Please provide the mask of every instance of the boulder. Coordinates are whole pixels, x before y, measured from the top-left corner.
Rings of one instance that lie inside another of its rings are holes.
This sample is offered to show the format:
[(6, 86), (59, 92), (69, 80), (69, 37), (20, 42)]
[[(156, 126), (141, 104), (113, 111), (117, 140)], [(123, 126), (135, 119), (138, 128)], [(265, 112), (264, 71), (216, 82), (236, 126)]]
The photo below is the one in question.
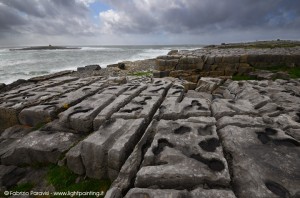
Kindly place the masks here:
[(117, 68), (118, 66), (118, 64), (111, 64), (106, 66), (108, 67), (106, 68)]
[(77, 70), (78, 72), (87, 71), (96, 71), (101, 69), (100, 65), (89, 65), (82, 67), (78, 67)]
[(0, 92), (2, 88), (3, 89), (6, 85), (7, 84), (1, 83), (0, 84)]
[(122, 70), (126, 69), (125, 68), (125, 63), (118, 63), (118, 68)]
[(173, 50), (169, 51), (167, 55), (177, 55), (178, 54), (178, 50)]

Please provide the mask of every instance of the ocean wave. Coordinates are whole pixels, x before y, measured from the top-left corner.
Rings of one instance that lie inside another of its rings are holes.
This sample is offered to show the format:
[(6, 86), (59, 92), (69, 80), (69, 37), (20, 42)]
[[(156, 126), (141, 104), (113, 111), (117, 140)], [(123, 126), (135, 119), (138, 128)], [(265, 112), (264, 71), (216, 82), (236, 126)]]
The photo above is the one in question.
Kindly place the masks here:
[(41, 75), (48, 74), (51, 72), (47, 71), (31, 71), (27, 74), (32, 75)]
[(80, 51), (81, 50), (86, 51), (123, 51), (124, 49), (116, 47), (81, 47)]
[(16, 76), (26, 76), (30, 74), (23, 72), (12, 72), (14, 73), (9, 73), (9, 75)]
[(135, 61), (138, 60), (147, 59), (156, 58), (158, 56), (165, 55), (171, 50), (167, 49), (146, 49), (144, 50), (140, 53), (134, 55), (127, 60), (131, 61)]
[(9, 52), (9, 49), (0, 49), (0, 53), (3, 52)]

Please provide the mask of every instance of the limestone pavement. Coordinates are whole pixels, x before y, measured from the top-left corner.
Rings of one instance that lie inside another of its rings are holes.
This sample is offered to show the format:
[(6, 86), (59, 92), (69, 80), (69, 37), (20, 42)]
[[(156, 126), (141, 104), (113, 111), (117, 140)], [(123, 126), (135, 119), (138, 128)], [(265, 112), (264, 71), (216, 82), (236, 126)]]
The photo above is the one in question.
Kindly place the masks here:
[(24, 165), (46, 164), (51, 163), (65, 165), (76, 174), (98, 179), (108, 178), (113, 182), (105, 198), (125, 197), (208, 197), (232, 198), (237, 197), (300, 197), (300, 80), (250, 81), (236, 81), (214, 78), (202, 78), (196, 90), (185, 90), (181, 80), (173, 78), (160, 79), (135, 77), (119, 78), (92, 77), (82, 78), (63, 76), (17, 87), (1, 94), (0, 105), (0, 160), (0, 181), (1, 189), (5, 189), (15, 184), (27, 174)]

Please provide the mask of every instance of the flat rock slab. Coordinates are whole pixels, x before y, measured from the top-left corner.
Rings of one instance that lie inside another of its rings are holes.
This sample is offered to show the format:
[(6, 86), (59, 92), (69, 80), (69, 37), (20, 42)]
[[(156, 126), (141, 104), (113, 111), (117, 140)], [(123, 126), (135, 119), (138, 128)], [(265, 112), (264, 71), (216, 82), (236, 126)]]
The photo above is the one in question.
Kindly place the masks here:
[(146, 118), (149, 122), (149, 120), (154, 114), (162, 101), (162, 96), (152, 96), (144, 95), (140, 95), (138, 96), (133, 99), (126, 105), (117, 112), (113, 114), (112, 118), (132, 119), (142, 118)]
[(35, 131), (30, 133), (22, 138), (16, 141), (15, 146), (8, 150), (5, 154), (1, 156), (1, 163), (7, 165), (21, 165), (28, 164), (30, 165), (38, 163), (57, 163), (62, 154), (68, 150), (71, 146), (79, 140), (79, 136), (72, 133), (59, 132), (41, 131)]
[(167, 96), (168, 97), (180, 97), (183, 93), (184, 95), (184, 86), (178, 83), (174, 83), (168, 91)]
[(32, 131), (32, 129), (33, 128), (20, 125), (18, 125), (8, 128), (1, 134), (0, 139), (0, 157), (10, 150), (12, 149), (18, 144), (17, 140), (20, 139)]
[(213, 78), (203, 77), (201, 78), (200, 78), (197, 84), (197, 86), (196, 91), (200, 92), (204, 92), (211, 93), (220, 85), (224, 82), (224, 80), (217, 78)]
[(80, 103), (59, 114), (59, 118), (60, 122), (64, 124), (66, 126), (75, 130), (80, 133), (85, 133), (89, 132), (93, 130), (93, 121), (95, 117), (99, 114), (99, 112), (112, 102), (116, 97), (115, 95), (111, 94), (103, 94), (99, 93), (94, 95), (93, 96), (86, 99)]
[(160, 79), (154, 79), (152, 83), (149, 83), (147, 89), (142, 92), (141, 95), (146, 96), (164, 96), (167, 92), (169, 88), (170, 88), (172, 84), (171, 81), (168, 81)]
[(41, 92), (39, 91), (54, 92), (65, 93), (71, 91), (76, 90), (76, 89), (92, 83), (101, 79), (103, 78), (95, 77), (89, 77), (87, 78), (81, 78), (77, 80), (65, 83), (59, 86), (45, 87), (47, 88), (41, 87), (34, 90), (35, 91), (36, 91)]
[(125, 198), (140, 198), (144, 197), (151, 198), (158, 198), (156, 197), (165, 198), (182, 198), (186, 197), (193, 198), (236, 198), (233, 192), (229, 190), (216, 190), (214, 189), (206, 190), (198, 188), (190, 192), (186, 190), (181, 190), (161, 189), (153, 189), (137, 188), (133, 188), (126, 194)]
[(170, 189), (189, 189), (201, 184), (217, 185), (226, 187), (229, 186), (230, 180), (227, 163), (223, 155), (223, 151), (216, 132), (216, 126), (211, 123), (211, 121), (205, 122), (208, 119), (200, 117), (193, 120), (193, 122), (188, 122), (184, 120), (170, 121), (160, 120), (156, 129), (156, 134), (152, 143), (145, 155), (142, 167), (137, 174), (135, 186), (144, 188), (156, 186), (157, 188)]
[(213, 116), (217, 119), (218, 119), (224, 116), (244, 115), (256, 115), (258, 114), (257, 110), (255, 110), (253, 105), (247, 100), (239, 100), (221, 99), (218, 99), (214, 100), (211, 107)]
[(93, 83), (89, 86), (85, 86), (80, 88), (75, 91), (64, 94), (47, 102), (42, 103), (39, 105), (23, 109), (20, 113), (18, 117), (21, 124), (32, 126), (35, 126), (40, 123), (46, 123), (52, 121), (57, 115), (60, 112), (67, 109), (72, 106), (78, 103), (87, 97), (92, 95), (104, 87), (104, 83), (97, 83), (98, 86), (93, 86)]
[[(10, 91), (4, 93), (0, 95), (3, 100), (7, 100), (9, 99), (17, 96), (24, 93), (28, 93), (33, 92), (40, 89), (44, 89), (48, 87), (56, 87), (54, 86), (60, 87), (57, 85), (63, 85), (61, 84), (67, 83), (73, 81), (75, 81), (79, 78), (71, 77), (62, 77), (64, 78), (51, 79), (53, 80), (39, 82), (37, 83), (31, 83), (27, 85), (23, 86), (20, 86)], [(1, 98), (0, 100), (1, 102)]]
[(131, 95), (120, 95), (110, 104), (103, 109), (95, 118), (93, 122), (94, 131), (95, 130), (96, 130), (106, 121), (110, 119), (113, 114), (117, 112), (123, 107), (131, 101), (137, 94), (138, 93)]
[(223, 128), (229, 125), (237, 126), (242, 127), (262, 127), (266, 126), (266, 123), (265, 123), (263, 118), (261, 117), (254, 117), (247, 115), (236, 115), (232, 116), (225, 116), (219, 119), (217, 123), (218, 130), (219, 129)]
[(233, 182), (233, 186), (238, 197), (298, 197), (300, 194), (299, 188), (300, 184), (300, 174), (299, 170), (300, 164), (300, 143), (279, 129), (269, 128), (242, 128), (235, 126), (227, 126), (219, 131), (224, 149), (232, 158)]
[(125, 198), (140, 198), (144, 197), (151, 198), (156, 198), (160, 197), (161, 198), (179, 198), (188, 197), (189, 194), (188, 191), (184, 190), (181, 191), (177, 190), (166, 189), (164, 190), (160, 189), (156, 189), (138, 188), (133, 188), (126, 194)]
[(160, 119), (170, 120), (183, 119), (190, 117), (205, 116), (209, 116), (211, 115), (210, 106), (210, 101), (202, 98), (196, 98), (184, 97), (182, 101), (179, 101), (178, 98), (174, 97), (167, 97), (162, 104), (159, 109), (158, 115)]
[(103, 94), (113, 94), (117, 95), (117, 96), (121, 94), (130, 95), (137, 93), (135, 92), (140, 92), (146, 89), (147, 87), (147, 85), (142, 83), (138, 85), (137, 84), (127, 83), (129, 84), (110, 86), (108, 88), (104, 89)]
[(81, 157), (85, 168), (86, 174), (88, 177), (100, 179), (109, 177), (111, 179), (115, 179), (121, 167), (124, 163), (143, 134), (143, 129), (145, 126), (145, 120), (143, 119), (127, 120), (119, 119), (109, 121), (100, 127), (97, 131), (93, 133), (83, 140), (81, 144)]
[(298, 97), (293, 94), (286, 92), (279, 92), (275, 93), (270, 95), (272, 96), (270, 96), (275, 103), (281, 106), (284, 110), (288, 112), (291, 111), (300, 111), (300, 97)]
[(26, 93), (6, 101), (0, 103), (0, 133), (5, 129), (9, 127), (13, 126), (19, 123), (18, 118), (18, 113), (24, 108), (28, 106), (31, 106), (39, 103), (54, 97), (60, 95), (59, 93), (51, 92), (35, 92), (28, 94)]

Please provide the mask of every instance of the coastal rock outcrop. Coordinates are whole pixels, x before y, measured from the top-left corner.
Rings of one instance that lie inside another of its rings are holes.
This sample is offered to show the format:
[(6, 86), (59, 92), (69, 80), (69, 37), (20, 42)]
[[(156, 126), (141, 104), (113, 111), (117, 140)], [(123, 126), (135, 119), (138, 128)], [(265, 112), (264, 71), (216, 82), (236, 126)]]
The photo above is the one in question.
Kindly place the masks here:
[(78, 67), (77, 70), (78, 72), (91, 71), (96, 71), (101, 69), (100, 65), (89, 65), (82, 67)]
[(278, 67), (286, 67), (291, 68), (296, 67), (300, 67), (300, 47), (286, 48), (247, 48), (247, 46), (241, 46), (241, 48), (227, 48), (207, 47), (202, 49), (187, 51), (188, 50), (183, 50), (176, 53), (171, 53), (166, 56), (160, 56), (156, 58), (156, 64), (155, 71), (153, 73), (155, 77), (164, 77), (169, 76), (187, 80), (196, 84), (200, 77), (221, 77), (219, 76), (247, 75), (255, 70), (259, 70), (257, 74), (257, 79), (267, 79), (282, 78), (287, 79), (289, 76), (283, 73), (266, 72), (263, 74), (260, 70)]
[[(299, 173), (300, 159), (299, 155), (300, 137), (300, 79), (235, 81), (223, 78), (200, 78), (197, 91), (185, 89), (184, 80), (170, 77), (166, 78), (126, 77), (95, 77), (81, 78), (69, 76), (64, 76), (41, 81), (27, 83), (1, 94), (0, 105), (0, 160), (0, 179), (1, 189), (6, 189), (29, 176), (24, 173), (23, 165), (32, 166), (39, 164), (57, 164), (68, 167), (71, 171), (83, 177), (112, 180), (112, 184), (105, 197), (161, 197), (165, 196), (178, 197), (223, 197), (227, 198), (242, 197), (299, 197), (300, 178)], [(205, 62), (196, 61), (192, 58), (183, 60), (191, 67), (205, 67)]]

